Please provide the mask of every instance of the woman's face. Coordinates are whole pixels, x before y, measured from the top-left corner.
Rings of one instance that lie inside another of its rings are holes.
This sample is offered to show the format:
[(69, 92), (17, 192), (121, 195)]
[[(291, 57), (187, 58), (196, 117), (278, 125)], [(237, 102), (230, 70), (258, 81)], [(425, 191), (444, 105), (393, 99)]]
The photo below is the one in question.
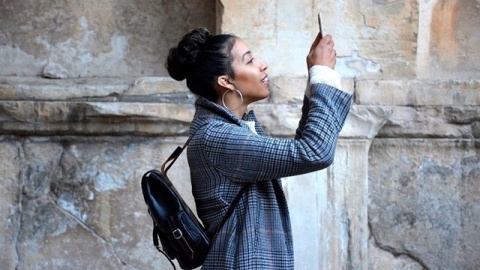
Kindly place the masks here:
[(233, 57), (233, 61), (232, 66), (235, 78), (234, 78), (233, 82), (235, 86), (242, 94), (244, 98), (246, 104), (263, 99), (269, 96), (269, 80), (266, 71), (268, 65), (260, 59), (254, 56), (246, 44), (240, 39), (237, 38), (231, 52)]

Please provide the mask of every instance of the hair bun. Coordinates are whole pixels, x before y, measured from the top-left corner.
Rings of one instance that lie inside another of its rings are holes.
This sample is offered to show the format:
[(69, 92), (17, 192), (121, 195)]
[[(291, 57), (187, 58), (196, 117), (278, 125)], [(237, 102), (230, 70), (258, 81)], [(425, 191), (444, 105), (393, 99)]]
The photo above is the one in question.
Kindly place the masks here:
[(207, 38), (211, 35), (207, 29), (203, 28), (195, 28), (186, 34), (178, 44), (176, 47), (170, 49), (166, 64), (166, 68), (170, 76), (174, 79), (180, 81), (186, 78), (191, 74), (192, 70), (196, 63), (198, 54), (201, 50), (203, 45), (207, 42)]

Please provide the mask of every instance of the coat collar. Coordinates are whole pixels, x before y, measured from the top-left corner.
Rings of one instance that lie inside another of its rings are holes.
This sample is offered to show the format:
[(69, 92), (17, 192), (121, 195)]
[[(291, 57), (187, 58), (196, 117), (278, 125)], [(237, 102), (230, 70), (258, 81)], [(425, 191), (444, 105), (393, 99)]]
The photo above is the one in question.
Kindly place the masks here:
[(250, 111), (247, 113), (240, 119), (229, 110), (213, 102), (202, 97), (198, 97), (195, 103), (195, 108), (196, 110), (194, 119), (198, 119), (199, 120), (203, 119), (207, 120), (212, 118), (217, 120), (224, 121), (248, 128), (248, 126), (242, 121), (255, 121), (256, 123), (256, 118), (254, 112)]
[(250, 111), (243, 115), (242, 119), (240, 119), (234, 114), (229, 110), (213, 102), (202, 97), (199, 97), (195, 104), (196, 109), (199, 114), (207, 113), (212, 113), (230, 122), (240, 125), (243, 124), (241, 120), (246, 121), (252, 121), (256, 120), (255, 116), (253, 111)]

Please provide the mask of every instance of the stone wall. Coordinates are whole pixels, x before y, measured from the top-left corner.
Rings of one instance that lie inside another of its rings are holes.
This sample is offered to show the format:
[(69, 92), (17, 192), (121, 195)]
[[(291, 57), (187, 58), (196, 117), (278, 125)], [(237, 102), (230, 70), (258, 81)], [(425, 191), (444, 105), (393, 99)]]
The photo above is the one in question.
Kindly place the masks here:
[[(306, 77), (305, 56), (317, 29), (316, 13), (322, 10), (325, 31), (335, 37), (338, 56), (337, 69), (343, 77), (343, 86), (356, 97), (338, 146), (334, 164), (327, 170), (285, 179), (283, 184), (288, 197), (294, 233), (296, 269), (478, 269), (480, 249), (480, 57), (480, 0), (364, 0), (150, 1), (0, 1), (0, 221), (0, 265), (6, 269), (169, 269), (169, 265), (153, 247), (151, 241), (151, 224), (140, 189), (140, 178), (146, 170), (159, 166), (175, 147), (185, 142), (195, 98), (183, 84), (167, 78), (163, 63), (167, 51), (187, 30), (199, 25), (224, 33), (232, 32), (243, 38), (255, 53), (268, 63), (272, 86), (270, 98), (252, 106), (267, 132), (273, 136), (289, 137), (293, 135), (298, 120)], [(183, 155), (170, 172), (180, 191), (193, 206), (186, 159)]]
[(93, 1), (28, 0), (14, 1), (2, 0), (0, 14), (0, 75), (13, 76), (36, 76), (43, 75), (57, 78), (96, 77), (111, 77), (164, 76), (168, 75), (161, 64), (169, 51), (165, 49), (176, 43), (185, 32), (197, 25), (201, 25), (211, 29), (215, 27), (215, 0), (193, 1), (184, 0), (178, 1), (154, 1), (150, 0), (132, 1)]

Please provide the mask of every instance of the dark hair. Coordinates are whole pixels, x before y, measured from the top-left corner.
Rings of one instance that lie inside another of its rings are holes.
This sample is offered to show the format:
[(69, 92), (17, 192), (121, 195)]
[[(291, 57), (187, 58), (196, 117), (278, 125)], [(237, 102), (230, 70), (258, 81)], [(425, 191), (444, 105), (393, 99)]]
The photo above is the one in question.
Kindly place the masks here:
[(237, 36), (227, 34), (215, 35), (210, 34), (208, 30), (204, 28), (196, 28), (187, 33), (178, 44), (177, 47), (171, 48), (165, 66), (173, 79), (180, 81), (186, 78), (187, 87), (194, 93), (212, 101), (216, 101), (217, 95), (215, 88), (216, 81), (219, 76), (226, 75), (234, 77), (232, 66), (233, 59), (231, 52)]

